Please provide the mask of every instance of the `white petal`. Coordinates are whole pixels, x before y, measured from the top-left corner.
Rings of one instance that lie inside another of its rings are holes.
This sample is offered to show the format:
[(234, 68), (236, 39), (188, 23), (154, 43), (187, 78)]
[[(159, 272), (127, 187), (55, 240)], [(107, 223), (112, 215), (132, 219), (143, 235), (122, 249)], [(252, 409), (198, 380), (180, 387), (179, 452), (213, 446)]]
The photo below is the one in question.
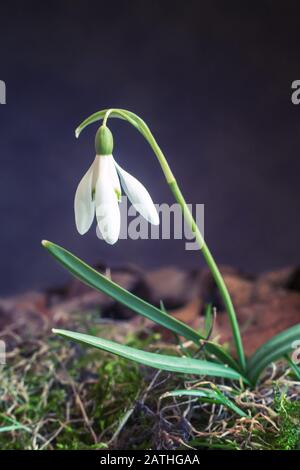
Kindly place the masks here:
[(75, 219), (76, 225), (78, 232), (82, 235), (88, 231), (93, 221), (95, 213), (95, 206), (94, 202), (92, 198), (92, 189), (93, 173), (95, 164), (95, 160), (81, 180), (77, 188), (75, 195), (74, 203)]
[(118, 201), (114, 186), (111, 173), (111, 164), (112, 156), (99, 156), (99, 175), (96, 184), (95, 200), (96, 206), (96, 214), (98, 226), (103, 239), (110, 244), (114, 244), (118, 239), (120, 231), (120, 212), (118, 204)]
[(150, 195), (144, 186), (134, 177), (124, 170), (114, 161), (115, 164), (120, 177), (123, 188), (135, 209), (143, 216), (146, 220), (154, 225), (159, 225), (159, 217), (156, 209)]
[(114, 188), (118, 196), (119, 201), (120, 203), (121, 195), (121, 188), (119, 179), (114, 160), (112, 155), (110, 159), (108, 159), (110, 166), (110, 172), (113, 185)]

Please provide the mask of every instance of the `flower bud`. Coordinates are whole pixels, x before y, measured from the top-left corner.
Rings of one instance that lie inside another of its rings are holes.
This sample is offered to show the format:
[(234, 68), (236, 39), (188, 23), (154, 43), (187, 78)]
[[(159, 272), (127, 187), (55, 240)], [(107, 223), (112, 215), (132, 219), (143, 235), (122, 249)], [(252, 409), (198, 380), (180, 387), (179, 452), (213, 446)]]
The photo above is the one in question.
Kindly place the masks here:
[(113, 151), (113, 136), (111, 132), (107, 126), (101, 125), (103, 126), (100, 126), (96, 134), (95, 139), (95, 146), (96, 154), (104, 156), (105, 155), (111, 155)]

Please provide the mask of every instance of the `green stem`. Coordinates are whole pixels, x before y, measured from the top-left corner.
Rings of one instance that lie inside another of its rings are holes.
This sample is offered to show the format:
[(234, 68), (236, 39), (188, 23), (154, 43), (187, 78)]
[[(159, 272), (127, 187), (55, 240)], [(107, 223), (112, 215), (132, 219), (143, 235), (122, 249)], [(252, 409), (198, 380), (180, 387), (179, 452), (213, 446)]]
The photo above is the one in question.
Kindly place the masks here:
[(208, 266), (211, 272), (222, 297), (229, 319), (231, 326), (239, 360), (241, 366), (244, 371), (246, 370), (246, 363), (242, 341), (238, 323), (233, 304), (226, 285), (217, 265), (197, 226), (178, 186), (175, 179), (169, 185), (171, 190), (176, 200), (180, 205), (185, 219), (195, 235), (196, 240), (202, 252)]
[(207, 264), (210, 269), (217, 286), (219, 290), (227, 312), (231, 326), (239, 360), (241, 366), (244, 371), (246, 370), (246, 361), (241, 336), (235, 312), (232, 301), (223, 278), (213, 257), (207, 246), (197, 225), (176, 182), (175, 178), (163, 153), (146, 123), (137, 115), (127, 110), (111, 108), (99, 111), (89, 117), (79, 125), (75, 132), (77, 138), (84, 128), (90, 124), (104, 118), (105, 126), (108, 117), (117, 117), (126, 120), (141, 133), (148, 142), (157, 157), (171, 190), (176, 200), (179, 204), (182, 210), (185, 221), (191, 229), (202, 252)]
[(113, 111), (113, 109), (108, 109), (110, 110), (107, 110), (104, 116), (102, 125), (105, 127), (107, 123), (107, 121), (109, 117), (109, 116)]
[(174, 176), (164, 155), (157, 143), (148, 127), (144, 123), (144, 130), (147, 134), (147, 139), (158, 159), (164, 173), (169, 186), (176, 200), (179, 204), (182, 210), (184, 218), (194, 234), (197, 242), (201, 250), (214, 279), (219, 290), (227, 312), (231, 326), (240, 364), (243, 370), (246, 370), (246, 361), (239, 327), (236, 315), (232, 301), (224, 280), (216, 263), (208, 247), (205, 242), (199, 229), (182, 194)]

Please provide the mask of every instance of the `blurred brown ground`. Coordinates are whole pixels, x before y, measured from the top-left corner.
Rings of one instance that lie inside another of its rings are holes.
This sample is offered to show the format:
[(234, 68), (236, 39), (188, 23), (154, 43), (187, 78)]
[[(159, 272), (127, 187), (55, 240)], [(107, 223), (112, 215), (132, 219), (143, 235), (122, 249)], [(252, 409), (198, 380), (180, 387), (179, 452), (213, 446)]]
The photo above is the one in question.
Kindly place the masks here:
[[(274, 335), (300, 321), (300, 268), (292, 267), (265, 273), (256, 277), (244, 274), (231, 267), (222, 267), (221, 271), (233, 299), (242, 333), (246, 354), (250, 354), (259, 346)], [(98, 264), (97, 269), (105, 273), (122, 286), (146, 300), (159, 306), (162, 300), (167, 311), (181, 320), (196, 328), (203, 326), (203, 312), (206, 304), (211, 303), (216, 309), (217, 314), (212, 337), (217, 337), (220, 342), (227, 342), (232, 339), (229, 324), (218, 292), (208, 269), (187, 271), (174, 267), (167, 267), (157, 270), (145, 271), (135, 266), (128, 266), (111, 272)], [(62, 327), (69, 323), (73, 313), (98, 309), (102, 317), (126, 321), (135, 324), (145, 320), (103, 294), (92, 290), (77, 280), (71, 280), (68, 284), (49, 289), (43, 292), (29, 292), (21, 295), (0, 300), (0, 329), (4, 329), (13, 323), (18, 323), (20, 332), (39, 330), (42, 318), (44, 324), (46, 318), (49, 331), (55, 326)], [(152, 323), (146, 319), (146, 325), (151, 327)], [(169, 335), (162, 331), (165, 338)]]

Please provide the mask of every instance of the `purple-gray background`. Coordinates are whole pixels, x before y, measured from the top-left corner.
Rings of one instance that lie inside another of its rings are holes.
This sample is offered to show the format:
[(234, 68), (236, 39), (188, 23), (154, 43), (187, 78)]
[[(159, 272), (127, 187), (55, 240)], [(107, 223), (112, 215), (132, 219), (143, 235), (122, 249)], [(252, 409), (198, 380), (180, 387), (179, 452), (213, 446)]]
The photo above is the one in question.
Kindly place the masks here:
[[(297, 2), (258, 1), (254, 2), (212, 1), (108, 1), (0, 2), (0, 78), (7, 84), (7, 105), (0, 105), (0, 136), (1, 274), (0, 293), (4, 295), (61, 282), (69, 277), (40, 247), (40, 239), (46, 238), (63, 245), (89, 262), (99, 260), (113, 266), (129, 262), (149, 266), (176, 264), (193, 267), (204, 264), (199, 252), (185, 252), (183, 241), (121, 241), (112, 248), (97, 239), (93, 230), (83, 238), (76, 233), (73, 215), (73, 198), (78, 181), (92, 160), (95, 126), (86, 130), (78, 142), (74, 137), (74, 129), (79, 122), (94, 111), (111, 106), (127, 108), (141, 115), (149, 124), (166, 154), (188, 201), (205, 203), (206, 239), (219, 262), (237, 266), (246, 271), (259, 271), (299, 263), (300, 227), (299, 223), (300, 107), (291, 103), (291, 81), (300, 78), (300, 8)], [(114, 121), (111, 127), (115, 135), (115, 155), (123, 166), (142, 180), (158, 203), (173, 201), (159, 167), (143, 139), (128, 124)]]

